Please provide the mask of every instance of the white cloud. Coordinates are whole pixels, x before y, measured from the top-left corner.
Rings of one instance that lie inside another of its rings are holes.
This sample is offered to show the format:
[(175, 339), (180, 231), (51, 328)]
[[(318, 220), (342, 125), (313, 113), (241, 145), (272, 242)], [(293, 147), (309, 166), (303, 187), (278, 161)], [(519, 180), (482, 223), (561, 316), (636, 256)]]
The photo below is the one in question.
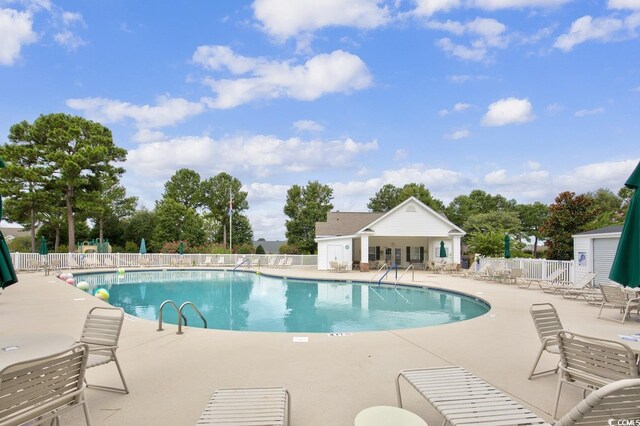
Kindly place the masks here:
[(579, 110), (574, 113), (574, 116), (578, 117), (582, 117), (601, 114), (604, 113), (604, 108), (600, 107), (597, 108), (588, 110), (586, 109)]
[(134, 120), (138, 128), (154, 128), (174, 125), (191, 116), (198, 115), (206, 109), (202, 103), (194, 103), (181, 98), (173, 98), (166, 96), (159, 96), (155, 106), (149, 105), (136, 105), (121, 101), (102, 98), (90, 98), (69, 99), (65, 102), (69, 108), (82, 111), (90, 119), (106, 123), (119, 122), (126, 119)]
[(456, 103), (451, 110), (444, 109), (439, 111), (438, 115), (443, 116), (456, 112), (462, 112), (471, 107), (471, 104), (465, 103)]
[(490, 10), (522, 8), (544, 8), (561, 6), (573, 0), (468, 0), (467, 6)]
[(447, 75), (447, 80), (453, 83), (458, 84), (463, 84), (470, 81), (478, 81), (487, 80), (489, 77), (485, 75), (449, 75), (448, 77)]
[(458, 129), (460, 130), (456, 130), (449, 134), (445, 135), (445, 138), (448, 139), (457, 140), (466, 138), (470, 136), (471, 134), (469, 130), (463, 129)]
[(300, 132), (304, 131), (313, 132), (320, 132), (324, 130), (324, 126), (312, 120), (299, 120), (293, 123), (293, 128)]
[(196, 51), (192, 60), (208, 69), (219, 71), (227, 70), (236, 75), (250, 74), (249, 76), (232, 79), (217, 79), (208, 76), (202, 81), (216, 94), (215, 98), (205, 100), (210, 108), (219, 109), (231, 108), (260, 99), (273, 99), (285, 97), (301, 100), (310, 101), (330, 93), (347, 93), (369, 87), (372, 83), (372, 77), (364, 62), (358, 56), (339, 50), (326, 54), (316, 55), (301, 65), (292, 65), (291, 61), (269, 61), (263, 58), (250, 58), (237, 55), (229, 48), (222, 46), (201, 46)]
[(629, 159), (631, 160), (605, 162), (595, 163), (578, 167), (566, 174), (561, 175), (557, 177), (558, 187), (563, 188), (579, 193), (590, 191), (603, 187), (618, 191), (638, 164), (639, 159)]
[(538, 170), (541, 168), (541, 164), (539, 162), (531, 160), (530, 160), (526, 162), (525, 167), (531, 170)]
[(555, 42), (553, 46), (566, 52), (570, 51), (577, 45), (592, 40), (604, 42), (638, 37), (634, 30), (640, 25), (640, 13), (635, 13), (623, 19), (615, 17), (606, 17), (594, 18), (590, 16), (584, 16), (574, 21), (571, 26), (568, 33), (560, 35)]
[(547, 112), (551, 113), (555, 113), (563, 111), (565, 109), (564, 106), (558, 103), (551, 103), (553, 104), (549, 104), (545, 109)]
[(608, 0), (608, 7), (612, 9), (625, 9), (640, 10), (640, 0)]
[(263, 30), (270, 35), (281, 40), (285, 40), (291, 37), (295, 37), (302, 33), (312, 32), (325, 27), (336, 26), (348, 26), (363, 29), (369, 29), (376, 28), (385, 24), (391, 19), (388, 8), (380, 5), (378, 0), (255, 0), (252, 6), (254, 11), (255, 18), (260, 22)]
[(418, 16), (424, 16), (428, 17), (436, 13), (441, 12), (447, 12), (453, 9), (460, 7), (462, 3), (461, 0), (415, 0), (416, 7), (413, 11), (414, 14)]
[(318, 140), (305, 141), (298, 138), (281, 139), (274, 136), (257, 135), (228, 137), (218, 140), (207, 137), (184, 137), (144, 144), (129, 151), (128, 162), (136, 165), (135, 172), (147, 178), (169, 177), (172, 172), (182, 167), (187, 167), (204, 174), (211, 174), (213, 170), (262, 177), (285, 173), (299, 173), (315, 170), (338, 169), (353, 166), (353, 161), (363, 153), (378, 150), (378, 142), (359, 143), (349, 138), (326, 141)]
[(473, 37), (469, 46), (455, 43), (450, 38), (443, 38), (437, 41), (436, 45), (446, 52), (465, 60), (481, 61), (486, 59), (489, 49), (496, 48), (506, 48), (508, 44), (508, 40), (505, 36), (506, 26), (495, 19), (487, 18), (477, 18), (472, 21), (464, 23), (449, 20), (445, 22), (431, 21), (427, 22), (427, 27), (448, 32), (458, 36), (468, 34)]
[(535, 118), (532, 105), (528, 99), (520, 99), (513, 97), (499, 100), (489, 105), (488, 110), (482, 120), (482, 124), (485, 126), (502, 126), (510, 124), (518, 124), (527, 122), (532, 120)]
[(407, 150), (405, 149), (397, 149), (394, 153), (393, 159), (396, 161), (401, 161), (407, 158), (408, 156), (409, 155)]
[(33, 29), (33, 18), (31, 12), (22, 12), (12, 9), (0, 9), (0, 65), (9, 66), (13, 65), (19, 58), (22, 47), (37, 41), (37, 36)]
[(72, 51), (77, 50), (80, 46), (86, 45), (86, 41), (76, 34), (69, 30), (66, 29), (60, 32), (59, 32), (54, 35), (54, 40), (59, 44), (63, 46)]

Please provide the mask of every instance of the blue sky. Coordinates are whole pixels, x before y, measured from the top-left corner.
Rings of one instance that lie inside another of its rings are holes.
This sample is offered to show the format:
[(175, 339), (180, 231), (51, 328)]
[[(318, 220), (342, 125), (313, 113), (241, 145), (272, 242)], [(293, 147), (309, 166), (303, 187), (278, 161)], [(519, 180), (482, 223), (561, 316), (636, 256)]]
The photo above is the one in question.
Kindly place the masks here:
[(477, 188), (522, 202), (550, 202), (561, 191), (587, 192), (604, 186), (617, 192), (640, 159), (640, 0), (345, 0), (165, 1), (95, 1), (0, 0), (0, 132), (6, 140), (10, 125), (48, 113), (66, 112), (101, 122), (113, 131), (115, 143), (129, 151), (123, 185), (149, 209), (160, 196), (165, 182), (179, 167), (197, 170), (203, 179), (224, 171), (240, 179), (249, 195), (249, 215), (256, 238), (284, 238), (283, 208), (289, 186), (317, 180), (334, 188), (334, 209), (365, 212), (367, 202), (383, 184), (422, 183), (446, 203)]

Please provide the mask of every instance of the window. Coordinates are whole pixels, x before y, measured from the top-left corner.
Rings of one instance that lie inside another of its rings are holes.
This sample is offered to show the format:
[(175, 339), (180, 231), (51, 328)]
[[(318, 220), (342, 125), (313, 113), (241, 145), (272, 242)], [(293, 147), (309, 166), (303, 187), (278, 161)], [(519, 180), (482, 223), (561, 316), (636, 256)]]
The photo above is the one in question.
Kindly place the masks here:
[(410, 253), (409, 260), (412, 262), (421, 262), (420, 249), (420, 247), (410, 247)]
[(370, 246), (369, 249), (368, 255), (368, 259), (371, 263), (380, 259), (380, 246)]

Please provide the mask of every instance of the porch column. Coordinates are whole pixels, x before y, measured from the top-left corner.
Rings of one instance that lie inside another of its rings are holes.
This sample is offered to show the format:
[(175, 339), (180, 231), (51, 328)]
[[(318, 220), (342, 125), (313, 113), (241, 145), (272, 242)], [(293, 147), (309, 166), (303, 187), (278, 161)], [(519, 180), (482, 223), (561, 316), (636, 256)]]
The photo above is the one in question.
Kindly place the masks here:
[(361, 242), (360, 246), (361, 249), (360, 270), (364, 272), (369, 272), (368, 254), (369, 256), (369, 236), (365, 234), (360, 236)]
[(461, 237), (459, 236), (453, 236), (453, 248), (452, 246), (453, 254), (453, 263), (461, 263)]

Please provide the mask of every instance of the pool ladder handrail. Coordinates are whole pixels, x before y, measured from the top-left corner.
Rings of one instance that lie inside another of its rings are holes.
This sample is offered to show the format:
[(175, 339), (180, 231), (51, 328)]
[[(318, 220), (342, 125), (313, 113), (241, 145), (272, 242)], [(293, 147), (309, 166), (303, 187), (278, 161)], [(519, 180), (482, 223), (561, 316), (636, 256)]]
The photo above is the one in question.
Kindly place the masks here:
[(207, 321), (198, 309), (192, 302), (188, 301), (183, 303), (179, 308), (174, 301), (170, 300), (166, 300), (160, 305), (159, 312), (159, 325), (157, 331), (163, 331), (162, 325), (163, 311), (164, 306), (168, 304), (172, 305), (176, 310), (178, 314), (178, 329), (177, 334), (183, 334), (182, 329), (182, 321), (184, 320), (185, 326), (188, 326), (187, 320), (183, 313), (183, 309), (187, 306), (192, 306), (193, 308), (203, 321), (204, 325), (204, 328), (208, 328)]
[(250, 268), (251, 266), (251, 259), (249, 258), (245, 258), (233, 268), (232, 271), (234, 271), (243, 265), (246, 264), (247, 268)]
[[(385, 263), (382, 264), (382, 265), (377, 271), (371, 278), (369, 282), (371, 285), (376, 278), (376, 277), (382, 270), (387, 269), (390, 267)], [(384, 275), (383, 276), (384, 278)]]
[(411, 269), (412, 271), (412, 281), (415, 281), (415, 269), (412, 263), (409, 267), (406, 268), (400, 276), (401, 277), (396, 278), (395, 285), (397, 286), (398, 283), (407, 272)]

